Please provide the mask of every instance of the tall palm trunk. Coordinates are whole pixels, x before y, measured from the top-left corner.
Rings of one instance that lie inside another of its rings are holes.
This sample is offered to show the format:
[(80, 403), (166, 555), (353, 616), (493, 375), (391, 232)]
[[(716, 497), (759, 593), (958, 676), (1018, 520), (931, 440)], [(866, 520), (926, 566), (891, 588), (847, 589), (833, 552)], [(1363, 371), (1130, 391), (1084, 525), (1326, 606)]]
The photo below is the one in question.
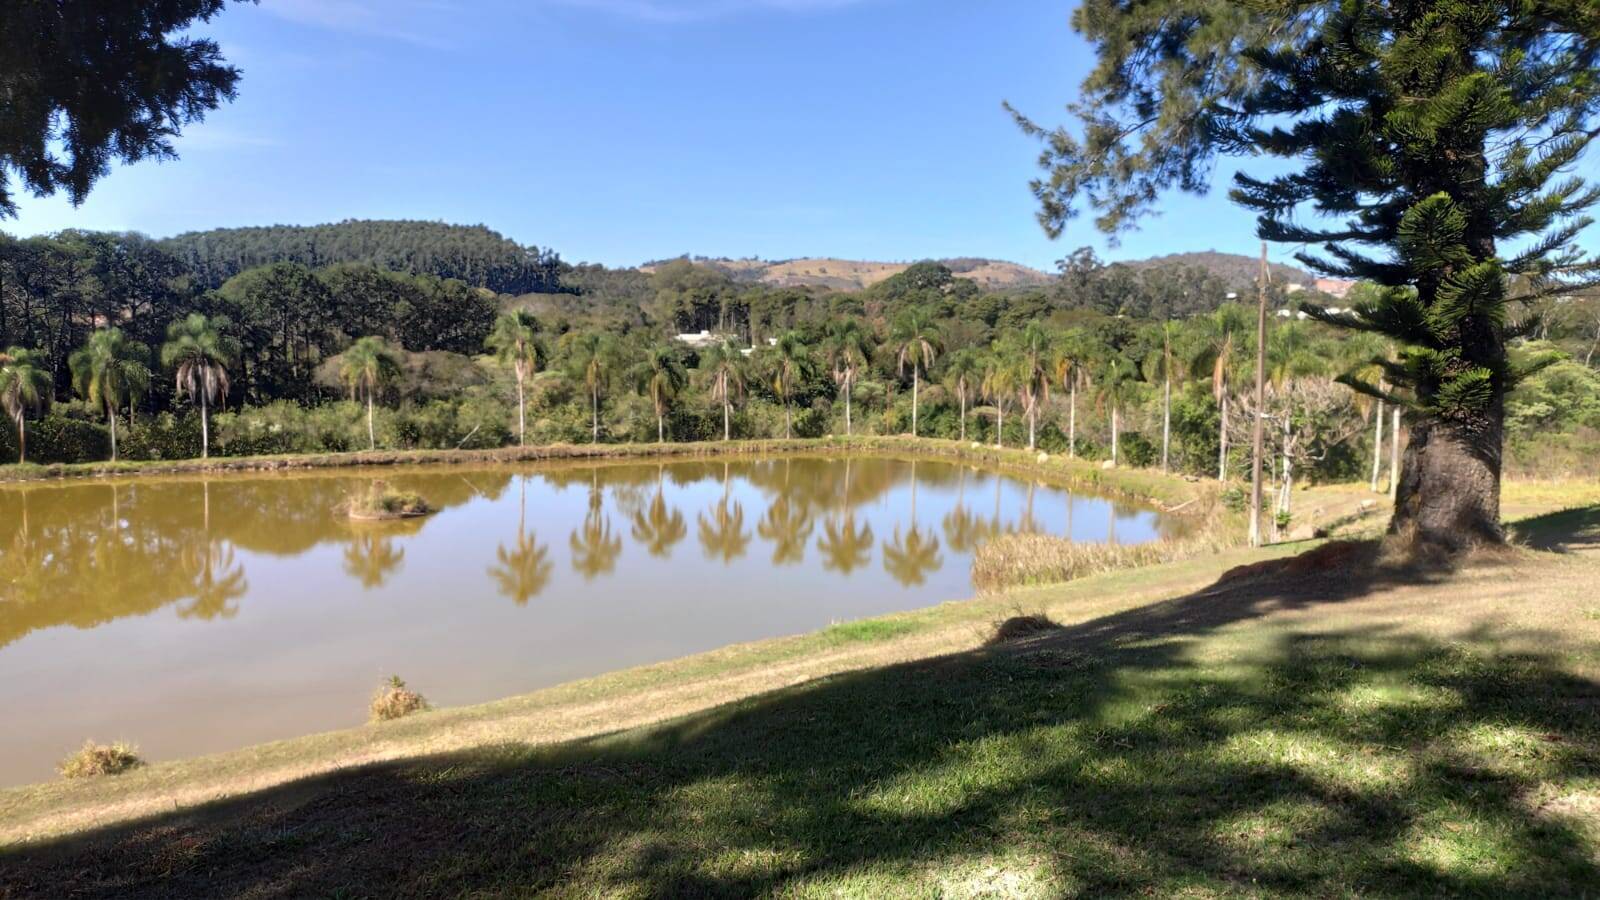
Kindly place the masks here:
[(1171, 422), (1171, 380), (1169, 374), (1164, 381), (1162, 470), (1164, 474), (1169, 473)]
[(1112, 463), (1115, 468), (1119, 463), (1119, 442), (1120, 420), (1119, 416), (1120, 412), (1118, 404), (1113, 403), (1111, 421), (1112, 429)]
[(913, 437), (918, 437), (918, 401), (920, 380), (919, 377), (919, 367), (915, 365), (913, 367)]
[(208, 459), (209, 443), (208, 410), (208, 396), (209, 390), (203, 387), (200, 392), (202, 419), (202, 459)]
[(791, 438), (792, 423), (791, 406), (786, 400), (785, 405), (785, 439), (787, 440)]
[(592, 406), (592, 443), (598, 443), (598, 392), (597, 388), (591, 388)]
[(525, 446), (525, 407), (524, 384), (524, 376), (519, 368), (517, 375), (517, 385), (519, 420), (519, 447)]
[(724, 409), (724, 438), (725, 442), (731, 440), (730, 406), (726, 401), (723, 403)]
[(847, 437), (853, 436), (852, 415), (852, 383), (853, 379), (846, 379), (844, 385), (846, 412)]
[(369, 435), (369, 450), (375, 451), (374, 405), (374, 393), (370, 385), (367, 387), (367, 420)]
[(1384, 401), (1379, 398), (1375, 420), (1375, 437), (1370, 484), (1370, 490), (1376, 494), (1379, 490), (1379, 482), (1382, 469), (1385, 416)]
[(1219, 431), (1219, 481), (1226, 481), (1227, 475), (1227, 452), (1228, 448), (1227, 435), (1228, 395), (1224, 390), (1221, 397), (1220, 406)]
[(19, 411), (14, 417), (14, 421), (18, 432), (19, 448), (19, 464), (26, 462), (26, 438), (25, 419), (23, 414)]
[(658, 423), (658, 443), (664, 443), (664, 415), (658, 407), (657, 413)]
[(1003, 448), (1003, 425), (1004, 413), (1003, 404), (996, 402), (997, 414), (996, 443), (996, 448)]
[(1399, 478), (1401, 409), (1398, 405), (1392, 409), (1392, 424), (1390, 438), (1390, 452), (1391, 458), (1389, 476), (1389, 492), (1391, 503), (1397, 498)]
[(1029, 425), (1029, 430), (1028, 449), (1031, 451), (1036, 449), (1036, 429), (1037, 401), (1035, 398), (1029, 405), (1028, 413)]
[(1075, 375), (1070, 382), (1069, 419), (1069, 458), (1075, 458), (1076, 452), (1075, 436), (1076, 432), (1076, 408), (1077, 380)]
[(116, 462), (118, 458), (118, 441), (117, 414), (114, 404), (108, 403), (108, 416), (110, 427), (111, 455), (111, 461)]
[(960, 440), (966, 442), (966, 420), (967, 410), (966, 412), (967, 403), (964, 388), (960, 394)]

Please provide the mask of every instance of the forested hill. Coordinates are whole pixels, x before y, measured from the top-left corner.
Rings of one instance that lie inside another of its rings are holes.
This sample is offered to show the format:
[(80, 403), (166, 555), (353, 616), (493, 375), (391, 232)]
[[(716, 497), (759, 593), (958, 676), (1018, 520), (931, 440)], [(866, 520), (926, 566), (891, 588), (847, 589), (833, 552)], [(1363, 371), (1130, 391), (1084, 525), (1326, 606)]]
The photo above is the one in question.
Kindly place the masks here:
[(519, 244), (484, 226), (465, 226), (425, 221), (389, 220), (349, 220), (338, 223), (308, 226), (281, 225), (220, 229), (182, 234), (162, 241), (161, 245), (186, 263), (205, 286), (214, 288), (246, 269), (277, 262), (296, 262), (314, 269), (337, 263), (368, 263), (387, 270), (457, 279), (468, 284), (507, 294), (542, 293), (559, 289), (560, 258), (553, 251)]
[[(1125, 263), (1135, 269), (1143, 269), (1155, 267), (1197, 267), (1205, 270), (1235, 288), (1249, 287), (1256, 283), (1259, 271), (1259, 259), (1252, 256), (1212, 251), (1171, 254)], [(1316, 277), (1299, 268), (1274, 262), (1270, 267), (1272, 280), (1277, 283), (1311, 285)]]

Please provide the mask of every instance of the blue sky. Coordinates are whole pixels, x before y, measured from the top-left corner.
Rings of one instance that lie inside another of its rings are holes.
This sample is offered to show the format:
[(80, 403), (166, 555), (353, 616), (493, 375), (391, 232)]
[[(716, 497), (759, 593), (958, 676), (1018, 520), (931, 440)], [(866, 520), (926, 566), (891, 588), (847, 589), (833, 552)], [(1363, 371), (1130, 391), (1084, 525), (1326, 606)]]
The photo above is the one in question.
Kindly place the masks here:
[(1071, 33), (1066, 0), (387, 0), (263, 0), (259, 6), (235, 5), (199, 32), (215, 37), (244, 74), (239, 97), (179, 141), (180, 161), (119, 167), (75, 210), (62, 198), (24, 199), (19, 218), (0, 227), (27, 235), (70, 227), (142, 231), (157, 236), (210, 227), (365, 218), (414, 218), (485, 224), (519, 241), (555, 248), (568, 260), (623, 265), (684, 253), (775, 258), (821, 255), (887, 261), (967, 255), (1009, 259), (1047, 269), (1073, 248), (1088, 244), (1110, 259), (1209, 249), (1253, 253), (1253, 221), (1216, 191), (1208, 199), (1172, 194), (1163, 212), (1113, 248), (1084, 221), (1053, 243), (1038, 228), (1028, 187), (1038, 147), (1016, 129), (1000, 106), (1006, 99), (1043, 121), (1055, 122), (1089, 65), (1088, 48)]

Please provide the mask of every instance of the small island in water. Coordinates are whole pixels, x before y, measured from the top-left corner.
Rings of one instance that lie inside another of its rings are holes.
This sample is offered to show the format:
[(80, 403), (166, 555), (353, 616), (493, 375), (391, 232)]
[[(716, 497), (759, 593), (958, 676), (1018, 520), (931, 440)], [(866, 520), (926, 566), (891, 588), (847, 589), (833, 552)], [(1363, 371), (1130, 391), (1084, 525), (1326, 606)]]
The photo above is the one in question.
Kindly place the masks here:
[(416, 492), (395, 490), (385, 481), (376, 481), (364, 492), (350, 496), (343, 508), (350, 519), (364, 521), (387, 521), (422, 517), (431, 514), (435, 510)]

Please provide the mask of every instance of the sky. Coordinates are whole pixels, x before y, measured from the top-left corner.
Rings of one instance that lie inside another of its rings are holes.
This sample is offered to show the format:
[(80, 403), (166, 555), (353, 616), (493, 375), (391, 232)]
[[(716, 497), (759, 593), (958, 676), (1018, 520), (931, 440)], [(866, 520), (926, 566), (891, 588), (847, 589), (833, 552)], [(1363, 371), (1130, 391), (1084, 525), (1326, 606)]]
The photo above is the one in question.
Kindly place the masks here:
[[(1056, 124), (1091, 63), (1089, 48), (1069, 28), (1071, 0), (265, 0), (235, 5), (193, 32), (215, 38), (243, 74), (238, 99), (187, 130), (175, 145), (182, 159), (116, 167), (76, 209), (62, 197), (23, 199), (19, 216), (0, 228), (25, 235), (74, 228), (139, 231), (155, 236), (226, 226), (318, 223), (354, 218), (408, 218), (486, 225), (520, 242), (554, 249), (567, 260), (626, 265), (683, 254), (774, 259), (815, 256), (891, 261), (962, 256), (1003, 258), (1047, 270), (1078, 246), (1093, 246), (1104, 259), (1132, 259), (1184, 251), (1258, 252), (1253, 218), (1225, 199), (1231, 166), (1220, 167), (1210, 197), (1171, 194), (1160, 213), (1113, 246), (1084, 218), (1053, 242), (1039, 228), (1028, 182), (1037, 172), (1038, 144), (1018, 130), (1000, 105), (1006, 100), (1043, 123)], [(1288, 262), (1293, 248), (1274, 248), (1272, 258)]]

